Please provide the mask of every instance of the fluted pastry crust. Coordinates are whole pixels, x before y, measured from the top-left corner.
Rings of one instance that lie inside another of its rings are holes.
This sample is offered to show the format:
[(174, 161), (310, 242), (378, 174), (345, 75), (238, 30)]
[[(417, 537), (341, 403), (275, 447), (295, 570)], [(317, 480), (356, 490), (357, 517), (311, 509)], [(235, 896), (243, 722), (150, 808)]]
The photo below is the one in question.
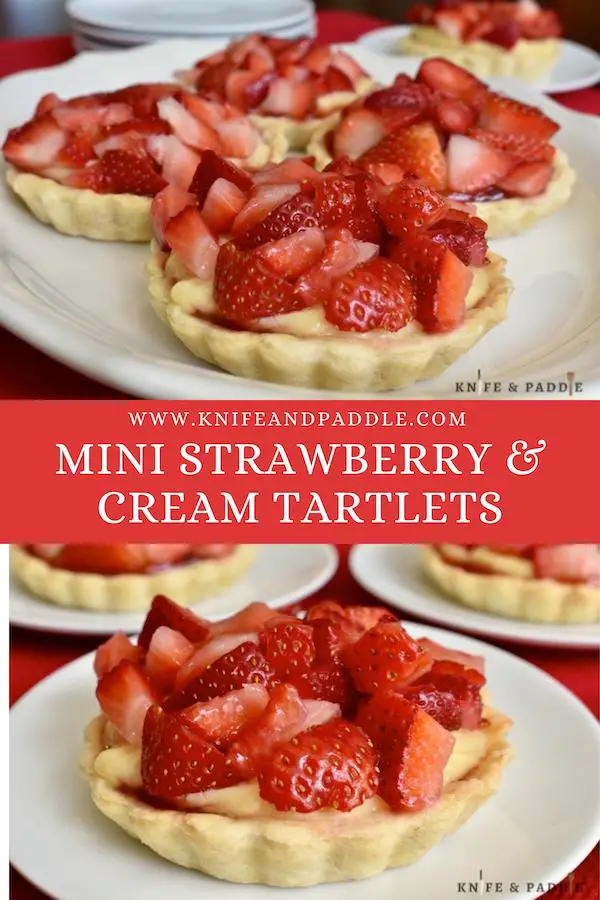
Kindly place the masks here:
[[(519, 619), (534, 622), (556, 624), (595, 623), (600, 622), (600, 588), (584, 584), (572, 584), (509, 573), (483, 574), (472, 572), (446, 561), (435, 547), (428, 546), (422, 549), (422, 560), (425, 573), (443, 592), (461, 605), (507, 618)], [(464, 548), (452, 545), (442, 545), (452, 558), (453, 549), (460, 550)], [(460, 555), (455, 558), (460, 562)]]
[(385, 870), (414, 863), (443, 838), (455, 831), (497, 790), (502, 772), (512, 756), (512, 749), (505, 736), (512, 722), (494, 709), (485, 708), (485, 753), (464, 777), (446, 785), (441, 800), (434, 806), (420, 813), (396, 813), (384, 811), (344, 820), (345, 813), (333, 813), (337, 825), (324, 825), (324, 817), (331, 813), (283, 814), (235, 819), (224, 815), (173, 810), (160, 810), (141, 802), (134, 794), (121, 791), (96, 770), (95, 762), (102, 749), (103, 717), (92, 720), (86, 731), (81, 767), (90, 787), (93, 801), (102, 813), (155, 852), (174, 863), (226, 881), (296, 887), (371, 877)]
[(12, 574), (33, 594), (48, 602), (61, 606), (101, 612), (147, 610), (154, 596), (161, 593), (171, 596), (181, 605), (187, 606), (224, 590), (247, 570), (255, 558), (255, 547), (251, 545), (237, 545), (230, 554), (220, 559), (206, 559), (173, 566), (152, 574), (128, 574), (112, 576), (74, 572), (49, 566), (46, 561), (13, 544), (10, 549), (10, 566)]

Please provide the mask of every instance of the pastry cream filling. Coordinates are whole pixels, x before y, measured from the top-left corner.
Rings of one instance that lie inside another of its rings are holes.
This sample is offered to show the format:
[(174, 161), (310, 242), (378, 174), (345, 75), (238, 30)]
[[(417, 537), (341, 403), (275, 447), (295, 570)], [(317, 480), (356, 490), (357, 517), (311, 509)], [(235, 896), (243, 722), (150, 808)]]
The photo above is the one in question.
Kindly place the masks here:
[(422, 25), (415, 26), (402, 42), (403, 49), (420, 47), (427, 50), (452, 51), (466, 49), (483, 56), (493, 56), (510, 54), (522, 58), (531, 66), (532, 62), (543, 62), (554, 57), (557, 53), (558, 43), (556, 39), (547, 39), (533, 40), (521, 39), (509, 50), (489, 42), (481, 41), (465, 42), (451, 36), (433, 26)]
[[(290, 812), (280, 812), (260, 797), (256, 780), (234, 786), (190, 795), (181, 799), (187, 808), (194, 811), (216, 814), (235, 819), (276, 818), (305, 820), (306, 814)], [(142, 789), (140, 748), (129, 744), (109, 746), (97, 755), (94, 766), (95, 772), (115, 788), (125, 787), (131, 790)], [(475, 730), (460, 730), (452, 733), (455, 740), (454, 748), (444, 771), (444, 785), (459, 781), (471, 771), (486, 754), (487, 742), (485, 727)], [(345, 823), (354, 826), (367, 816), (370, 824), (376, 817), (390, 816), (390, 809), (382, 799), (375, 795), (350, 812), (323, 810), (311, 814), (311, 823), (326, 830), (343, 828)], [(104, 736), (106, 742), (111, 736), (109, 727), (105, 727)]]
[[(411, 322), (399, 331), (393, 332), (377, 329), (364, 333), (340, 330), (325, 318), (324, 309), (320, 304), (302, 310), (281, 315), (256, 320), (248, 326), (263, 332), (283, 333), (303, 337), (349, 337), (355, 339), (384, 342), (391, 339), (396, 341), (400, 338), (410, 339), (413, 345), (420, 340), (428, 340), (429, 336), (415, 320)], [(218, 309), (214, 300), (213, 282), (189, 277), (189, 273), (183, 273), (181, 262), (171, 255), (167, 261), (165, 268), (166, 275), (176, 281), (171, 290), (171, 298), (174, 304), (187, 312), (209, 318), (218, 314)], [(473, 279), (466, 301), (466, 309), (472, 309), (484, 298), (488, 291), (490, 283), (489, 266), (482, 266), (472, 269)]]

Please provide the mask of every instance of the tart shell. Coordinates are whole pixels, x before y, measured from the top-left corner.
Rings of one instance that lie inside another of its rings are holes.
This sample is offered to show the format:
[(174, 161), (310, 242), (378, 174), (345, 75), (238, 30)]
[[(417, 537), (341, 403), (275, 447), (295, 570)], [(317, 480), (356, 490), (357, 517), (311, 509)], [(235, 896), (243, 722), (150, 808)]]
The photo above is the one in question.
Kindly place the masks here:
[(470, 71), (480, 78), (485, 79), (492, 77), (508, 77), (526, 80), (537, 80), (553, 68), (558, 59), (560, 46), (556, 39), (534, 40), (520, 40), (510, 52), (485, 41), (464, 42), (453, 40), (440, 32), (437, 28), (429, 26), (421, 26), (412, 29), (398, 44), (403, 54), (424, 57), (442, 57)]
[(18, 546), (12, 545), (10, 549), (10, 571), (31, 593), (48, 602), (61, 606), (101, 612), (147, 610), (156, 594), (172, 595), (180, 605), (186, 606), (224, 590), (248, 569), (255, 557), (255, 548), (251, 545), (239, 545), (228, 555), (220, 559), (199, 560), (175, 566), (150, 574), (127, 574), (112, 576), (74, 572), (49, 566), (46, 562)]
[(467, 313), (465, 322), (460, 328), (446, 334), (430, 335), (416, 346), (402, 340), (395, 343), (392, 336), (373, 340), (370, 336), (322, 337), (300, 337), (289, 334), (229, 330), (199, 317), (177, 305), (171, 298), (172, 282), (164, 272), (165, 255), (153, 244), (148, 265), (148, 281), (151, 303), (159, 316), (195, 356), (238, 376), (299, 387), (354, 392), (400, 389), (418, 381), (436, 377), (505, 317), (512, 285), (503, 273), (506, 260), (494, 254), (489, 254), (490, 282), (486, 296)]
[(567, 584), (547, 579), (527, 578), (506, 574), (479, 574), (446, 562), (435, 547), (424, 547), (422, 553), (422, 562), (425, 573), (443, 592), (461, 605), (507, 618), (518, 619), (534, 622), (556, 624), (593, 623), (600, 622), (600, 588), (582, 584)]
[(93, 802), (103, 814), (162, 857), (178, 865), (227, 881), (287, 887), (297, 887), (372, 877), (387, 869), (413, 864), (443, 838), (457, 830), (497, 790), (502, 772), (512, 755), (511, 746), (504, 737), (512, 722), (500, 713), (486, 707), (486, 753), (464, 778), (447, 785), (439, 803), (421, 813), (383, 813), (374, 818), (362, 816), (352, 828), (311, 827), (310, 817), (329, 814), (285, 814), (267, 818), (234, 819), (224, 815), (160, 809), (145, 804), (134, 795), (120, 790), (96, 772), (95, 761), (102, 749), (103, 716), (93, 720), (86, 730), (81, 766), (90, 787)]

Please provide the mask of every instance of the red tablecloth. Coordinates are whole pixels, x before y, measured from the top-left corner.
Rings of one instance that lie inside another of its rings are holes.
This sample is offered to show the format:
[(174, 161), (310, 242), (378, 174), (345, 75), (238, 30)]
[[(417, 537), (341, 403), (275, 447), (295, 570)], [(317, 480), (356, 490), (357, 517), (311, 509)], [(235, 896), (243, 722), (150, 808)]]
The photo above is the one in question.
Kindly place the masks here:
[[(106, 399), (123, 397), (121, 393), (93, 381), (58, 363), (0, 327), (0, 399)], [(73, 53), (70, 41), (66, 36), (19, 41), (0, 41), (0, 77), (22, 70), (53, 65), (67, 60)], [(355, 13), (333, 10), (319, 12), (319, 37), (323, 42), (350, 41), (365, 33), (387, 23), (373, 17)], [(593, 88), (573, 93), (559, 95), (556, 99), (573, 109), (582, 112), (600, 114), (600, 88)]]
[[(41, 679), (59, 667), (94, 648), (99, 641), (55, 635), (47, 635), (14, 628), (11, 635), (11, 657), (10, 695), (12, 703)], [(597, 716), (600, 712), (599, 705), (600, 696), (599, 683), (600, 667), (597, 652), (571, 652), (541, 648), (525, 648), (519, 645), (504, 645), (512, 652), (537, 665), (573, 691)], [(571, 880), (571, 893), (568, 892), (568, 881), (547, 895), (548, 900), (566, 900), (571, 896), (583, 900), (598, 900), (600, 894), (598, 884), (598, 854), (592, 854), (575, 872)], [(326, 596), (347, 603), (359, 603), (370, 602), (367, 593), (351, 579), (346, 560), (347, 548), (341, 548), (341, 565), (334, 579), (320, 593), (309, 599), (308, 604)], [(42, 894), (13, 871), (11, 900), (42, 900)], [(426, 898), (411, 898), (411, 900), (426, 900)]]

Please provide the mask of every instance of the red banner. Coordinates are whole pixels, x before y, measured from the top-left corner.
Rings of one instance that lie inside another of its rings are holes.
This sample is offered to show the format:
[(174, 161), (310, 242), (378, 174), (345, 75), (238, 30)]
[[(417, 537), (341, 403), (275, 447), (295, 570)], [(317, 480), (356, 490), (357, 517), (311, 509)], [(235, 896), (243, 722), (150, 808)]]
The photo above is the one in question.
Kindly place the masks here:
[(104, 402), (0, 402), (4, 439), (2, 443), (0, 539), (5, 542), (139, 541), (352, 542), (410, 542), (447, 541), (512, 543), (598, 541), (599, 530), (596, 503), (600, 481), (594, 432), (597, 410), (592, 402), (504, 401), (489, 403), (347, 402), (210, 403)]

